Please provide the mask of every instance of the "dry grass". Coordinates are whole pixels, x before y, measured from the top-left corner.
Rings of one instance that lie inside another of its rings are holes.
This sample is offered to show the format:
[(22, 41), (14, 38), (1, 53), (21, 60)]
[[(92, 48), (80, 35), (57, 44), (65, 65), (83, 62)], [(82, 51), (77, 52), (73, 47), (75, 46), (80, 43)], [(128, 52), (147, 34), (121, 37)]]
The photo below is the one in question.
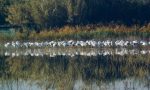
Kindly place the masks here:
[(129, 27), (122, 25), (110, 25), (106, 26), (102, 25), (96, 25), (78, 26), (73, 27), (71, 26), (65, 26), (61, 28), (58, 28), (46, 30), (41, 30), (41, 32), (40, 33), (36, 33), (33, 29), (32, 31), (26, 29), (22, 31), (24, 32), (22, 33), (18, 32), (17, 31), (15, 35), (10, 37), (9, 35), (0, 35), (0, 39), (1, 41), (6, 40), (64, 40), (73, 39), (77, 40), (94, 39), (99, 39), (116, 38), (121, 38), (132, 37), (145, 38), (149, 38), (150, 36), (150, 24), (147, 25), (142, 27), (136, 26)]

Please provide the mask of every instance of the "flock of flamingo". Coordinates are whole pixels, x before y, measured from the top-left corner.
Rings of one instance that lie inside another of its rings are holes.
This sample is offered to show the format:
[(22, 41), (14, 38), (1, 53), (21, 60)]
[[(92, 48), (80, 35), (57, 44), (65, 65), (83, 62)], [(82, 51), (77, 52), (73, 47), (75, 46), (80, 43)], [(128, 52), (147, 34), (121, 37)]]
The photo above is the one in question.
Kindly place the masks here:
[[(102, 41), (94, 40), (78, 41), (70, 40), (68, 41), (54, 41), (36, 42), (24, 42), (16, 41), (8, 42), (4, 43), (4, 48), (5, 46), (6, 50), (4, 53), (5, 56), (18, 56), (22, 55), (26, 56), (27, 55), (36, 56), (40, 56), (49, 55), (50, 57), (59, 56), (57, 55), (69, 56), (73, 56), (80, 55), (87, 56), (108, 55), (125, 55), (132, 54), (130, 55), (145, 54), (150, 54), (150, 50), (141, 50), (139, 51), (138, 49), (128, 50), (127, 47), (130, 46), (134, 47), (141, 46), (150, 46), (150, 41), (138, 40), (111, 40), (106, 40)], [(95, 49), (89, 49), (91, 50), (85, 49), (87, 50), (78, 49), (81, 47), (92, 47)], [(15, 48), (15, 52), (12, 52), (8, 49), (11, 48)], [(114, 47), (116, 46), (115, 50), (109, 50), (109, 47)], [(27, 48), (22, 50), (24, 51), (17, 51), (18, 48)], [(47, 47), (49, 48), (46, 48), (50, 51), (46, 51), (42, 48)], [(67, 47), (72, 47), (69, 49), (67, 49)], [(78, 47), (76, 48), (71, 48), (73, 47)], [(36, 48), (33, 47), (38, 47), (38, 49)], [(103, 49), (106, 48), (108, 49)]]
[(131, 41), (125, 40), (119, 40), (113, 41), (109, 40), (101, 41), (92, 40), (82, 41), (78, 41), (70, 40), (68, 41), (54, 41), (38, 42), (22, 42), (16, 41), (8, 42), (4, 44), (4, 47), (8, 48), (9, 47), (15, 47), (13, 48), (22, 47), (28, 48), (33, 47), (73, 47), (71, 46), (78, 47), (89, 47), (87, 46), (94, 47), (105, 47), (118, 46), (122, 47), (131, 46), (146, 46), (150, 45), (150, 42), (149, 41), (139, 40), (141, 41), (135, 40)]

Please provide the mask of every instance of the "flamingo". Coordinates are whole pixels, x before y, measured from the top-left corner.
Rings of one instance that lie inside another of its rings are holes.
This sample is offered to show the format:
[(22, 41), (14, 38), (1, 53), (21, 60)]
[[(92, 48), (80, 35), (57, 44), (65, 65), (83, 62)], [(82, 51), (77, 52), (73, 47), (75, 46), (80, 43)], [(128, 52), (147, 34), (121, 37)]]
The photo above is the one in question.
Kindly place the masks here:
[(130, 44), (133, 46), (134, 46), (138, 45), (138, 41), (136, 40), (132, 41)]
[(144, 41), (140, 41), (140, 44), (143, 46), (147, 46), (148, 43)]
[(10, 44), (9, 42), (4, 45), (6, 48), (7, 48)]
[(130, 42), (129, 41), (125, 41), (124, 44), (124, 46), (129, 46), (130, 44)]
[(116, 46), (124, 46), (124, 41), (122, 40), (117, 40), (115, 43)]
[(12, 41), (11, 45), (15, 48), (16, 47), (15, 42)]

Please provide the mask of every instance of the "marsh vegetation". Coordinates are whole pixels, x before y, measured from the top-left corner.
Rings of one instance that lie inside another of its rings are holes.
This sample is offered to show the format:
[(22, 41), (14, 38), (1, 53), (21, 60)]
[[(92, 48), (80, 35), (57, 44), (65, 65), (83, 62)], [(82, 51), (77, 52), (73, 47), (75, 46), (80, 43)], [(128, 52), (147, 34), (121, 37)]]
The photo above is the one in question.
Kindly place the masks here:
[(150, 23), (150, 0), (0, 0), (0, 90), (150, 90)]

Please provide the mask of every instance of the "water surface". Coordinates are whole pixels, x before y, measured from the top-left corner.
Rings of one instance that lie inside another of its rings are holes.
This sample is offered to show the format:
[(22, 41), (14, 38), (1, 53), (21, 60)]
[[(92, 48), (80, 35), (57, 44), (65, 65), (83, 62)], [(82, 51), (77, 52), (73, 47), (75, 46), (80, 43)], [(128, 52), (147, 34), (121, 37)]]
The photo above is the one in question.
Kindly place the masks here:
[(75, 49), (71, 48), (67, 49), (65, 48), (61, 49), (55, 48), (50, 48), (48, 49), (22, 49), (24, 50), (18, 49), (11, 50), (9, 49), (5, 50), (1, 50), (0, 59), (0, 90), (150, 90), (150, 54), (148, 49), (126, 48), (105, 49), (91, 48), (85, 48)]

